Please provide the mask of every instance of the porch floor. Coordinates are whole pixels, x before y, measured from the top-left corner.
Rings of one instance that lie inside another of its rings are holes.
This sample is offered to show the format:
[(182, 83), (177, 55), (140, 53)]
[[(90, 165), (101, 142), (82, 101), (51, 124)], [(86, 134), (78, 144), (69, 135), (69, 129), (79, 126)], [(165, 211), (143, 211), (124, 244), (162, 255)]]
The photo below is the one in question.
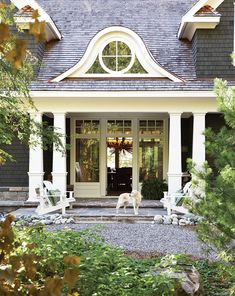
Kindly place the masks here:
[[(166, 210), (162, 208), (162, 204), (158, 201), (154, 201), (146, 200), (142, 201), (142, 205), (139, 211), (139, 215), (134, 215), (133, 207), (131, 206), (128, 207), (126, 213), (125, 213), (123, 208), (119, 209), (119, 213), (116, 215), (116, 207), (117, 199), (106, 199), (81, 199), (77, 200), (72, 209), (66, 208), (66, 216), (70, 216), (74, 217), (77, 222), (88, 221), (111, 221), (123, 221), (127, 220), (134, 221), (148, 221), (153, 220), (154, 215), (166, 215)], [(23, 207), (11, 212), (11, 213), (17, 217), (24, 215), (29, 216), (36, 215), (35, 211), (36, 207)], [(62, 213), (58, 210), (57, 213)], [(56, 212), (55, 210), (52, 214)]]

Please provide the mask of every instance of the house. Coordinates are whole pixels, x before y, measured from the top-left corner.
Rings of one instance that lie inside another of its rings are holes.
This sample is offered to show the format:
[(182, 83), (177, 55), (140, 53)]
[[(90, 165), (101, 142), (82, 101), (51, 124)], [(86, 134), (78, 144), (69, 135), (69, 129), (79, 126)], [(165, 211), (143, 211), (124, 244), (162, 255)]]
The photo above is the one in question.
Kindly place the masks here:
[(29, 201), (35, 201), (35, 187), (42, 184), (42, 180), (52, 178), (56, 187), (64, 191), (67, 186), (73, 186), (76, 197), (103, 197), (118, 194), (126, 190), (139, 189), (143, 180), (151, 176), (167, 180), (170, 193), (178, 190), (182, 184), (182, 172), (187, 171), (186, 160), (190, 156), (197, 165), (202, 165), (206, 157), (203, 132), (206, 127), (210, 126), (218, 130), (223, 124), (223, 119), (217, 110), (216, 98), (213, 92), (213, 81), (215, 77), (227, 79), (231, 85), (235, 76), (235, 68), (231, 63), (230, 55), (234, 49), (234, 0), (79, 0), (36, 0), (13, 1), (17, 8), (17, 22), (26, 30), (31, 18), (31, 8), (38, 9), (41, 19), (46, 22), (46, 41), (40, 44), (30, 43), (31, 48), (40, 61), (37, 78), (30, 86), (31, 94), (38, 111), (30, 115), (39, 122), (45, 121), (59, 129), (62, 134), (61, 140), (71, 145), (66, 156), (57, 151), (44, 151), (39, 147), (28, 149), (17, 142), (9, 148), (18, 163), (9, 163), (0, 168), (0, 186), (6, 188), (29, 188)]

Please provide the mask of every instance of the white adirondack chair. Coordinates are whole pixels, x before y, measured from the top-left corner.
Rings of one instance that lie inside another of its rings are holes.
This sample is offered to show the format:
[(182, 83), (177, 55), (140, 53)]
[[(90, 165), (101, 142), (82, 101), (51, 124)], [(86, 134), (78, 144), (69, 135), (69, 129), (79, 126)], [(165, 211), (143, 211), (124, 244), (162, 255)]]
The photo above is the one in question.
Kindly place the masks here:
[(164, 198), (163, 198), (159, 201), (162, 202), (165, 209), (166, 207), (167, 211), (167, 215), (171, 215), (171, 212), (172, 210), (180, 213), (185, 214), (189, 213), (188, 209), (182, 206), (177, 206), (177, 198), (184, 196), (192, 197), (193, 195), (192, 186), (192, 182), (187, 182), (183, 188), (182, 192), (180, 193), (176, 192), (172, 194), (167, 193), (169, 192), (164, 192)]
[[(66, 207), (70, 207), (71, 210), (72, 208), (72, 203), (75, 202), (75, 198), (73, 196), (74, 192), (72, 191), (60, 192), (61, 191), (55, 189), (53, 185), (50, 181), (43, 181), (43, 185), (44, 187), (43, 189), (38, 192), (40, 192), (38, 196), (40, 204), (38, 206), (36, 210), (36, 213), (40, 215), (46, 214), (57, 210), (62, 210), (62, 213), (64, 216)], [(68, 193), (68, 198), (67, 196)]]

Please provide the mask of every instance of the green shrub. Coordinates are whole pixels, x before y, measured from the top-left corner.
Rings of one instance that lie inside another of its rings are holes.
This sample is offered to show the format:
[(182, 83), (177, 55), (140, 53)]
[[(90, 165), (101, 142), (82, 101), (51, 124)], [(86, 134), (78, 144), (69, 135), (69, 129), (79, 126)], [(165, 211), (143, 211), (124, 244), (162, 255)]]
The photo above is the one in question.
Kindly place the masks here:
[(143, 180), (141, 193), (144, 199), (153, 200), (160, 200), (162, 197), (163, 199), (163, 191), (167, 191), (168, 187), (165, 181), (163, 179), (163, 181), (156, 178), (150, 178), (144, 181)]
[[(66, 266), (63, 259), (66, 256), (72, 255), (81, 258), (81, 262), (79, 266), (79, 276), (75, 290), (79, 292), (79, 295), (88, 296), (143, 296), (161, 295), (169, 296), (174, 295), (174, 280), (164, 275), (157, 275), (149, 274), (149, 270), (159, 261), (158, 259), (138, 261), (124, 256), (123, 251), (119, 248), (112, 247), (104, 243), (102, 239), (96, 234), (97, 229), (85, 230), (78, 232), (70, 230), (64, 230), (53, 232), (46, 232), (40, 227), (33, 227), (22, 231), (18, 231), (18, 235), (24, 238), (25, 241), (33, 241), (36, 246), (33, 251), (41, 260), (40, 272), (45, 275), (49, 275), (56, 274), (62, 277)], [(65, 293), (68, 290), (64, 289)]]
[[(226, 265), (222, 273), (220, 263), (210, 263), (206, 261), (194, 261), (190, 260), (184, 255), (166, 256), (162, 258), (157, 258), (137, 260), (125, 256), (120, 248), (113, 247), (104, 243), (97, 233), (99, 229), (98, 227), (77, 232), (70, 229), (52, 232), (46, 232), (42, 226), (26, 227), (22, 228), (14, 227), (14, 236), (11, 230), (9, 223), (1, 229), (8, 227), (3, 233), (8, 235), (2, 236), (2, 247), (13, 255), (7, 256), (1, 264), (7, 264), (6, 258), (18, 258), (23, 262), (26, 254), (30, 254), (31, 258), (27, 265), (31, 274), (36, 274), (33, 281), (26, 276), (27, 268), (24, 268), (17, 276), (18, 283), (20, 282), (22, 293), (18, 293), (12, 294), (13, 287), (10, 281), (7, 288), (11, 289), (9, 294), (0, 294), (3, 295), (27, 295), (54, 296), (67, 295), (98, 296), (152, 296), (154, 295), (165, 296), (177, 295), (177, 285), (175, 281), (169, 277), (171, 273), (161, 272), (157, 272), (161, 267), (171, 269), (174, 260), (181, 264), (193, 264), (201, 274), (205, 296), (227, 296), (229, 287), (233, 284), (233, 279), (226, 269)], [(29, 293), (29, 288), (39, 289), (40, 293)], [(55, 292), (54, 287), (60, 284), (59, 289), (62, 291)], [(31, 272), (35, 265), (35, 273)], [(4, 284), (1, 280), (1, 288)], [(18, 268), (25, 265), (22, 263)], [(47, 289), (51, 289), (52, 293)], [(11, 260), (12, 263), (16, 262)]]

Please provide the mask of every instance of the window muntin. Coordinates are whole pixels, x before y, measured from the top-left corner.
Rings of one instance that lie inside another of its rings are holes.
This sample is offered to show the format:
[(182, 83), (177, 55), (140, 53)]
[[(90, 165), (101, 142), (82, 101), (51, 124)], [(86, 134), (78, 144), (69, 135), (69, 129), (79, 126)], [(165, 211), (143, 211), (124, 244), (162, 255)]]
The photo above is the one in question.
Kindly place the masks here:
[(132, 66), (134, 62), (135, 57), (134, 53), (126, 43), (117, 39), (106, 44), (99, 54), (99, 61), (104, 70), (111, 74), (116, 73), (124, 73), (128, 71)]
[(76, 134), (79, 135), (99, 135), (100, 133), (100, 124), (99, 120), (76, 120), (75, 127), (76, 125)]
[(87, 72), (87, 74), (111, 74), (115, 75), (126, 74), (147, 74), (147, 71), (143, 67), (139, 61), (136, 55), (134, 50), (125, 42), (121, 40), (115, 39), (105, 44), (99, 53), (94, 62)]
[(111, 136), (114, 135), (114, 136), (119, 135), (130, 135), (132, 132), (132, 121), (130, 120), (108, 120), (107, 123), (107, 134)]
[(161, 120), (140, 120), (139, 123), (139, 135), (142, 136), (142, 135), (149, 136), (155, 135), (158, 136), (162, 136), (163, 134), (163, 121)]

